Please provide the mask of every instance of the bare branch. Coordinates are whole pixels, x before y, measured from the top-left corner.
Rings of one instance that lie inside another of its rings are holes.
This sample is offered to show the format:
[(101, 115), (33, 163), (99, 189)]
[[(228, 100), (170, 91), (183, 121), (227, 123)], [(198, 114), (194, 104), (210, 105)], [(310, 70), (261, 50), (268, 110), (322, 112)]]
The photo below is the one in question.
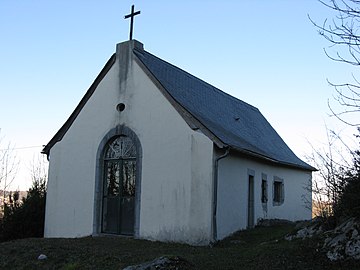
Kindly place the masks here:
[(318, 170), (314, 176), (312, 188), (313, 194), (313, 203), (315, 214), (325, 216), (332, 214), (333, 207), (338, 201), (341, 192), (344, 186), (343, 176), (345, 171), (351, 170), (353, 165), (352, 160), (354, 153), (351, 146), (347, 145), (342, 137), (341, 137), (339, 132), (335, 132), (327, 129), (327, 139), (322, 148), (316, 148), (310, 143), (309, 143), (312, 149), (312, 153), (307, 158)]
[[(330, 43), (329, 48), (336, 49), (338, 51), (334, 53), (330, 53), (328, 49), (324, 48), (325, 55), (331, 60), (355, 66), (360, 66), (360, 0), (319, 0), (319, 2), (327, 8), (336, 13), (332, 19), (325, 19), (321, 25), (317, 23), (308, 15), (309, 20), (315, 27), (318, 33)], [(347, 115), (356, 114), (360, 113), (360, 85), (358, 80), (353, 75), (354, 83), (334, 84), (329, 82), (336, 92), (335, 100), (344, 108), (342, 112), (337, 112), (331, 107), (329, 101), (328, 104), (332, 115), (347, 125), (355, 126), (359, 126), (360, 123), (354, 123), (343, 118)]]
[(330, 115), (335, 117), (342, 122), (347, 125), (356, 127), (360, 125), (360, 123), (352, 123), (348, 121), (345, 120), (339, 116), (339, 113), (336, 113), (332, 108), (328, 100), (328, 106), (332, 114), (333, 115)]
[(14, 180), (19, 166), (19, 162), (14, 151), (14, 147), (9, 143), (5, 146), (3, 146), (3, 138), (0, 138), (0, 190), (2, 194), (0, 194), (0, 196), (2, 195), (0, 207), (0, 215), (2, 214), (3, 206), (5, 199), (7, 191), (7, 190), (10, 186)]

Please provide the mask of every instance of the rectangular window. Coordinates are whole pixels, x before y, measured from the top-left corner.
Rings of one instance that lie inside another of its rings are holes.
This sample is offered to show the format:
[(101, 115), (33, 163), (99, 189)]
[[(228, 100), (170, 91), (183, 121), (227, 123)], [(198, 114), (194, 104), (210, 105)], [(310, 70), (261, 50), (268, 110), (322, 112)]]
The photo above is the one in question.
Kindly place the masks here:
[(282, 183), (280, 182), (275, 181), (274, 184), (274, 202), (279, 202), (277, 203), (281, 202), (281, 195)]
[(273, 205), (281, 205), (284, 201), (284, 186), (283, 179), (277, 178), (279, 177), (274, 177), (273, 188)]
[(268, 200), (267, 195), (267, 180), (263, 179), (262, 178), (261, 191), (261, 202), (263, 203), (267, 203)]

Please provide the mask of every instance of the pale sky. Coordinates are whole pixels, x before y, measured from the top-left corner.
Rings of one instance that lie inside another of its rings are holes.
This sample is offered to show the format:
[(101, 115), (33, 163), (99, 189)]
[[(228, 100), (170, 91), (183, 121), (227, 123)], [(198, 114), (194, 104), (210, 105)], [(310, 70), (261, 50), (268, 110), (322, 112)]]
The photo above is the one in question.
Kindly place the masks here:
[(23, 1), (0, 0), (0, 122), (2, 142), (10, 141), (16, 148), (16, 153), (21, 161), (21, 166), (12, 188), (27, 189), (31, 184), (29, 169), (31, 161), (49, 141), (70, 115), (109, 58), (115, 51), (116, 44), (127, 40), (129, 35), (129, 21), (124, 19), (132, 4), (142, 13), (135, 18), (134, 38), (143, 43), (145, 50), (189, 72), (228, 93), (257, 107), (296, 154), (302, 158), (310, 152), (308, 141), (316, 146), (325, 140), (325, 126), (339, 130), (348, 137), (355, 133), (354, 128), (344, 127), (338, 120), (329, 117), (328, 100), (337, 106), (333, 98), (334, 92), (325, 79), (340, 83), (349, 82), (355, 69), (344, 64), (333, 62), (325, 56), (323, 49), (327, 48), (330, 52), (335, 51), (317, 32), (307, 16), (320, 23), (326, 18), (333, 18), (333, 14), (316, 0), (288, 1), (273, 0), (269, 1), (261, 0), (189, 1), (108, 0), (104, 1), (86, 0), (61, 0), (56, 1), (40, 0)]

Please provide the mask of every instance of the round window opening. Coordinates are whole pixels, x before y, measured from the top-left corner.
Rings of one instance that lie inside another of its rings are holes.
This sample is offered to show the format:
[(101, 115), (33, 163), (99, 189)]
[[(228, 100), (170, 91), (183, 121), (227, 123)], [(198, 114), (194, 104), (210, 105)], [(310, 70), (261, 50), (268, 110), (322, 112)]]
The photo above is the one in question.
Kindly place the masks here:
[(119, 103), (116, 107), (117, 111), (121, 112), (125, 110), (125, 104), (123, 103)]

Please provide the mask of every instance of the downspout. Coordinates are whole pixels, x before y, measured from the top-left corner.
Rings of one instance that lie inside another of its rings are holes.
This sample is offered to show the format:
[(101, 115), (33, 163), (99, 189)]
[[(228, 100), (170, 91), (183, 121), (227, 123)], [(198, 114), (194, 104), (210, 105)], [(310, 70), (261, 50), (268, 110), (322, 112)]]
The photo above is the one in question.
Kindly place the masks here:
[(217, 202), (218, 182), (218, 165), (219, 161), (227, 156), (228, 156), (230, 148), (227, 146), (224, 154), (216, 158), (214, 164), (214, 172), (213, 191), (213, 208), (212, 225), (213, 223), (212, 230), (212, 241), (215, 242), (217, 241)]

